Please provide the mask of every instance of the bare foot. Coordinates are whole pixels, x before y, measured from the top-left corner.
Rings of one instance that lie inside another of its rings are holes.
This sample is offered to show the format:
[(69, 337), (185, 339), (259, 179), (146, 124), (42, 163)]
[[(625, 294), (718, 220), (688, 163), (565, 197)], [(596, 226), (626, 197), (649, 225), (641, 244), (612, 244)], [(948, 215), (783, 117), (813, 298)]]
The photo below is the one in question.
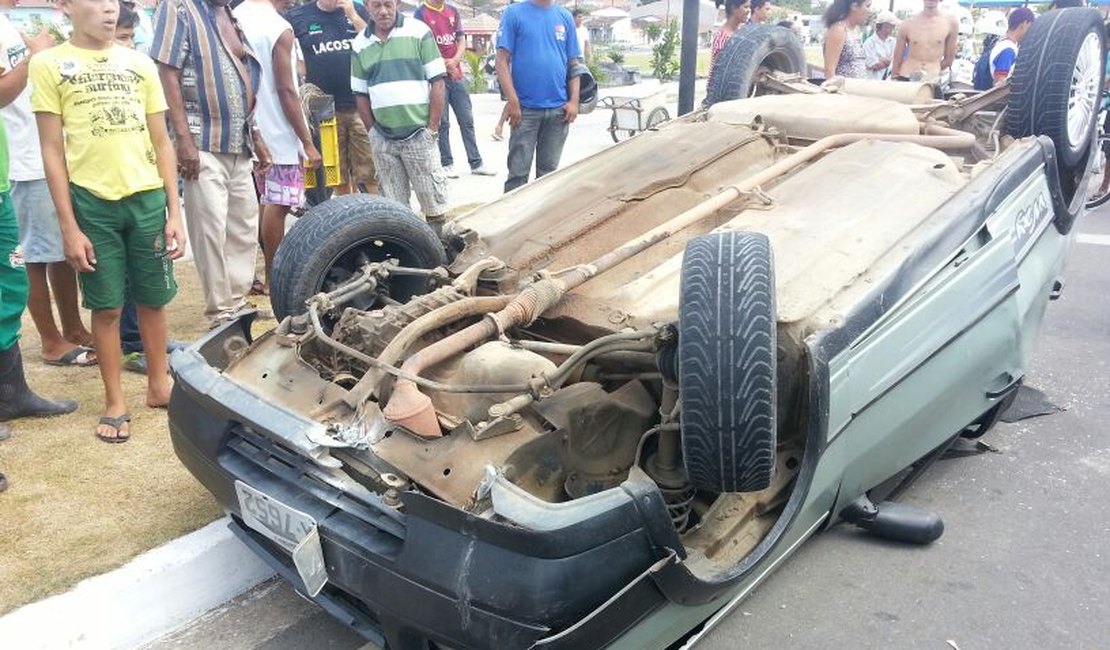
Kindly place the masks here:
[(63, 338), (76, 346), (83, 346), (91, 348), (93, 347), (93, 338), (91, 334), (88, 330), (83, 329), (76, 332), (63, 332)]
[(146, 401), (147, 406), (153, 408), (166, 408), (169, 402), (170, 396), (172, 389), (172, 381), (167, 378), (162, 381), (149, 381), (147, 390)]

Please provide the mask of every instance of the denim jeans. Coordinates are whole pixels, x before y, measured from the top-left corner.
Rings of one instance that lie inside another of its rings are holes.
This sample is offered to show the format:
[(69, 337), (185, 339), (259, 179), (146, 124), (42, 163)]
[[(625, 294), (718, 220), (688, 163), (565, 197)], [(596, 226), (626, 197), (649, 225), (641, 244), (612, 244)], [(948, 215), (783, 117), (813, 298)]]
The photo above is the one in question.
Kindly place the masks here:
[(538, 178), (557, 169), (570, 124), (564, 121), (565, 113), (563, 107), (549, 109), (536, 109), (522, 108), (522, 118), (520, 124), (511, 130), (507, 163), (508, 174), (505, 186), (506, 193), (528, 182), (534, 156), (535, 158), (535, 177)]
[(441, 163), (443, 167), (453, 166), (453, 156), (451, 150), (449, 135), (450, 123), (448, 106), (454, 113), (460, 129), (469, 165), (472, 170), (482, 166), (482, 159), (477, 145), (474, 128), (472, 104), (465, 80), (452, 80), (448, 79), (446, 83), (446, 103), (440, 124), (438, 143)]
[(120, 336), (122, 352), (125, 354), (136, 352), (143, 352), (144, 350), (139, 331), (138, 324), (137, 309), (133, 302), (127, 301), (123, 306), (120, 321)]

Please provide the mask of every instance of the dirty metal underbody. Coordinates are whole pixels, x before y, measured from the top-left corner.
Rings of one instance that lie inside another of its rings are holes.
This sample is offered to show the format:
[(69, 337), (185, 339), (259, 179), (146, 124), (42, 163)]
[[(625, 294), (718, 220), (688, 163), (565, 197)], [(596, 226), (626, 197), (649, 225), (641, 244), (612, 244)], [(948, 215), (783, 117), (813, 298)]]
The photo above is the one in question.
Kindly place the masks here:
[[(225, 372), (263, 396), (329, 425), (329, 439), (322, 443), (361, 461), (343, 470), (378, 492), (416, 489), (481, 516), (499, 517), (489, 495), (494, 482), (507, 481), (546, 503), (566, 503), (616, 487), (635, 465), (653, 470), (692, 556), (725, 565), (745, 556), (766, 534), (790, 491), (802, 449), (798, 395), (806, 382), (803, 340), (809, 335), (838, 321), (873, 284), (882, 281), (916, 244), (947, 224), (937, 222), (936, 209), (966, 184), (976, 156), (911, 141), (922, 129), (918, 109), (883, 99), (797, 94), (726, 103), (643, 134), (458, 218), (447, 230), (456, 245), (447, 280), (430, 280), (428, 296), (368, 311), (315, 301), (310, 315), (286, 320)], [(771, 487), (755, 494), (701, 494), (684, 482), (680, 455), (674, 448), (678, 420), (673, 379), (665, 361), (675, 336), (682, 254), (687, 240), (710, 231), (727, 229), (766, 233), (774, 251), (780, 354), (779, 467)], [(872, 119), (857, 119), (856, 131), (909, 134), (909, 140), (865, 139), (831, 149), (673, 229), (668, 224), (730, 187), (734, 188), (826, 135), (815, 115), (841, 129), (863, 106)], [(630, 253), (613, 262), (614, 249)]]

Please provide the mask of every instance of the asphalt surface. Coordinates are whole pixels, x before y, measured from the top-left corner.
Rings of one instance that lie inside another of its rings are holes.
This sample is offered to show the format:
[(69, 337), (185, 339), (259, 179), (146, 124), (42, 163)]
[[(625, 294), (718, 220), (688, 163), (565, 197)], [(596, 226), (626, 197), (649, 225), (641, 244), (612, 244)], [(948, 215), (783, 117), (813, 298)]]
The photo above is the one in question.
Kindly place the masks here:
[[(1110, 207), (1086, 216), (1079, 224), (1080, 238), (1071, 255), (1063, 298), (1050, 304), (1028, 384), (1040, 388), (1063, 412), (1014, 424), (1000, 424), (983, 438), (995, 451), (937, 462), (900, 499), (939, 513), (947, 526), (943, 537), (927, 548), (909, 547), (874, 540), (842, 524), (808, 542), (696, 647), (711, 650), (739, 648), (906, 648), (971, 650), (987, 648), (1106, 648), (1110, 646), (1110, 507), (1106, 487), (1110, 481), (1110, 365)], [(268, 583), (150, 647), (155, 650), (229, 648), (277, 650), (373, 648), (313, 605), (296, 597), (284, 584)]]

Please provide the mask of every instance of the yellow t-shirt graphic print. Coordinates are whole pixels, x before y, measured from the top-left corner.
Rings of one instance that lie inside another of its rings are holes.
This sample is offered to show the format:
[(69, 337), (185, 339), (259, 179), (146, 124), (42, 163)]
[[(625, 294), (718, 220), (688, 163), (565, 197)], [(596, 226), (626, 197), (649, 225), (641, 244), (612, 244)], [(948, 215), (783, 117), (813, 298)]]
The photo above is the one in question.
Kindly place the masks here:
[(78, 48), (68, 42), (37, 54), (30, 62), (29, 76), (33, 85), (32, 108), (37, 113), (51, 113), (61, 115), (65, 134), (65, 154), (70, 181), (104, 200), (117, 200), (143, 191), (163, 187), (163, 182), (158, 173), (154, 149), (147, 126), (147, 115), (166, 111), (167, 107), (154, 62), (142, 53), (116, 45), (106, 50), (89, 50)]

